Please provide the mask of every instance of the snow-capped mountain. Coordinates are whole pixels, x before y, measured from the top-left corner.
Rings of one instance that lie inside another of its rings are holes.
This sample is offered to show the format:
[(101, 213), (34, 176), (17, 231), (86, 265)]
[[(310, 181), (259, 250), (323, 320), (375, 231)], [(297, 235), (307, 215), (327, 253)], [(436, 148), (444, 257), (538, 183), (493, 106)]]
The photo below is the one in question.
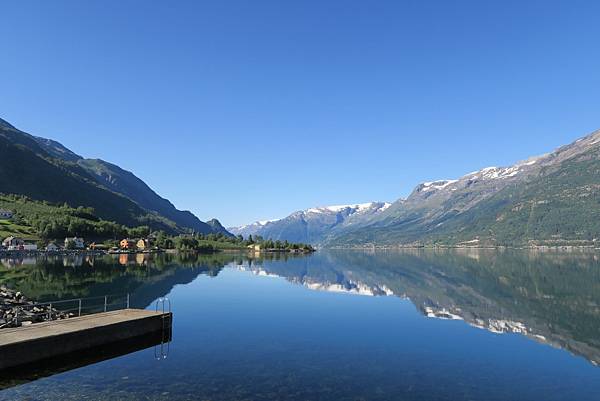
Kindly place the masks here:
[(335, 238), (330, 238), (327, 245), (386, 245), (399, 246), (428, 244), (481, 246), (498, 245), (589, 245), (600, 240), (600, 224), (596, 224), (597, 204), (595, 200), (600, 194), (600, 130), (549, 153), (528, 159), (507, 167), (489, 167), (469, 173), (457, 179), (439, 180), (418, 184), (408, 198), (398, 200), (364, 225), (335, 233)]
[(392, 204), (384, 202), (370, 202), (366, 203), (315, 207), (300, 211), (297, 211), (282, 219), (259, 221), (239, 227), (232, 227), (227, 230), (234, 234), (246, 237), (250, 235), (257, 235), (275, 240), (287, 240), (291, 242), (300, 242), (318, 244), (332, 233), (344, 227), (356, 225), (366, 222), (376, 215), (386, 210)]

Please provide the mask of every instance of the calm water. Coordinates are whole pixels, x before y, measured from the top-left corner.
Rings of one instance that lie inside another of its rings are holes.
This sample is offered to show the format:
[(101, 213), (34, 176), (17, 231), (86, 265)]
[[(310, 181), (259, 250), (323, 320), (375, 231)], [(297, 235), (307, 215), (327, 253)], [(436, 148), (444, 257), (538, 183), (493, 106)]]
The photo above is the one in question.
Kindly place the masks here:
[(308, 257), (252, 258), (242, 255), (136, 257), (91, 259), (1, 261), (0, 280), (39, 300), (130, 293), (134, 307), (153, 307), (153, 300), (166, 295), (173, 301), (174, 329), (167, 360), (156, 360), (154, 347), (0, 390), (0, 400), (103, 399), (299, 400), (600, 400), (600, 326), (600, 254), (475, 251), (321, 252)]

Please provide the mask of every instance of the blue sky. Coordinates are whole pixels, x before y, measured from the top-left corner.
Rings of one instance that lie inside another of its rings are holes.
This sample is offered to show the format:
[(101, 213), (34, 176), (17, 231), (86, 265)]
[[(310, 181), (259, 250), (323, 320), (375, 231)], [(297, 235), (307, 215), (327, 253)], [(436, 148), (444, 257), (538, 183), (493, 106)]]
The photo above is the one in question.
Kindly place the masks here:
[(489, 165), (505, 165), (550, 150), (600, 128), (600, 23), (600, 2), (592, 1), (294, 1), (204, 1), (152, 2), (126, 1), (53, 1), (3, 2), (0, 29), (0, 116), (27, 132), (56, 139), (81, 155), (102, 158), (135, 172), (159, 193), (203, 219), (218, 217), (226, 226), (277, 217), (312, 206), (396, 199), (405, 196), (421, 181), (456, 177)]

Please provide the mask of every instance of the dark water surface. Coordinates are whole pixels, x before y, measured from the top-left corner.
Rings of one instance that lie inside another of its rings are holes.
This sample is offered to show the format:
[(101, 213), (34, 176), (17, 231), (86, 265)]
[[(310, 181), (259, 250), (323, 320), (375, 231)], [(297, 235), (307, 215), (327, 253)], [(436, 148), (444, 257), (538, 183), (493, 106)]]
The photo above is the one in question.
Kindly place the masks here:
[(600, 300), (600, 254), (588, 252), (560, 253), (517, 251), (413, 251), (391, 252), (321, 251), (312, 256), (267, 258), (223, 254), (208, 256), (134, 256), (119, 258), (0, 261), (0, 282), (18, 289), (37, 301), (131, 293), (132, 306), (153, 308), (155, 299), (166, 295), (173, 301), (174, 329), (167, 359), (156, 360), (154, 347), (27, 382), (5, 384), (0, 400), (165, 399), (238, 400), (600, 400)]

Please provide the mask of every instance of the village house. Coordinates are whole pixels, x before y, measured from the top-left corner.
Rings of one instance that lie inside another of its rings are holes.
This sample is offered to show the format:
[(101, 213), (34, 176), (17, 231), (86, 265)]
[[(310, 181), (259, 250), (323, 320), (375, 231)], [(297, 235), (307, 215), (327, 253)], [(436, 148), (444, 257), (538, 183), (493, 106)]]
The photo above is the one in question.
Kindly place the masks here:
[(259, 252), (261, 251), (261, 246), (258, 244), (251, 244), (247, 246), (248, 249), (252, 251)]
[(76, 249), (84, 249), (85, 247), (85, 243), (83, 238), (75, 237), (68, 237), (64, 239), (64, 245), (65, 249), (69, 248), (70, 244), (74, 244), (72, 246)]
[(12, 219), (13, 215), (13, 212), (8, 210), (2, 209), (0, 209), (0, 219)]
[(27, 251), (37, 251), (38, 247), (37, 248), (37, 244), (25, 243), (20, 249)]
[(23, 239), (16, 237), (12, 236), (8, 236), (2, 243), (3, 247), (4, 247), (9, 250), (23, 250), (25, 245), (25, 241)]
[(134, 241), (130, 239), (124, 239), (120, 241), (120, 248), (124, 250), (129, 250), (134, 249), (136, 244), (135, 241)]
[(147, 250), (151, 248), (151, 241), (148, 239), (141, 239), (137, 241), (136, 246), (138, 249), (143, 250)]
[(50, 242), (46, 247), (46, 251), (51, 252), (55, 252), (60, 250), (60, 247), (53, 242)]

